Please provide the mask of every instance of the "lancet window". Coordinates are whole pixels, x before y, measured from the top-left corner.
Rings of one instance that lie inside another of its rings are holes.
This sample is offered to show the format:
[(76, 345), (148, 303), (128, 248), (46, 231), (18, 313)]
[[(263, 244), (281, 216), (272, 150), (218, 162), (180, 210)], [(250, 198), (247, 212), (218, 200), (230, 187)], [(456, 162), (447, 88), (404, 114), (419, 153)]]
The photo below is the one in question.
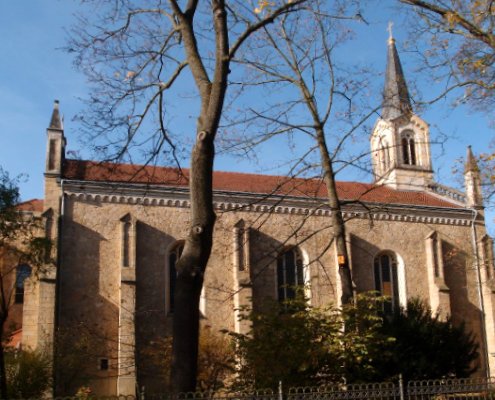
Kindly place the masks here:
[(31, 267), (26, 264), (17, 265), (16, 272), (15, 293), (15, 297), (14, 302), (21, 305), (24, 301), (25, 284), (25, 280), (31, 275)]
[(304, 286), (304, 270), (302, 254), (297, 247), (291, 247), (280, 254), (277, 260), (278, 301), (282, 301), (295, 298), (297, 286)]
[(397, 309), (400, 305), (399, 298), (398, 269), (397, 257), (392, 253), (382, 253), (376, 256), (374, 262), (374, 267), (375, 289), (378, 292), (382, 295), (387, 297), (387, 299), (384, 303), (384, 313), (390, 313)]

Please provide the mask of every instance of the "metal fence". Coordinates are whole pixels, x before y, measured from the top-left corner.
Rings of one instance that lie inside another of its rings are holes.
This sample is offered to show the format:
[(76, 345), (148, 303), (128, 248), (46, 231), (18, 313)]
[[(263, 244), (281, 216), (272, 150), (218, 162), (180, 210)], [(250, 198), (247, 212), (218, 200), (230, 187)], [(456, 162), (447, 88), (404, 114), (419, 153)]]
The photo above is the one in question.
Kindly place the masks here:
[[(474, 400), (495, 399), (495, 378), (469, 378), (465, 379), (455, 379), (412, 381), (405, 385), (401, 381), (363, 384), (333, 384), (315, 387), (291, 387), (286, 391), (281, 384), (278, 391), (265, 390), (249, 393), (242, 392), (230, 393), (216, 393), (208, 392), (186, 393), (173, 396), (169, 394), (160, 395), (141, 393), (137, 397), (133, 396), (87, 397), (92, 400), (346, 400), (363, 400), (367, 399), (376, 400)], [(61, 397), (53, 400), (78, 400), (82, 397)]]
[(279, 400), (279, 395), (271, 390), (259, 390), (255, 392), (237, 392), (233, 393), (227, 392), (220, 393), (208, 392), (204, 392), (182, 393), (175, 396), (168, 394), (150, 394), (142, 393), (141, 396), (138, 396), (137, 400)]
[(468, 399), (472, 400), (483, 399), (495, 399), (495, 378), (470, 378), (468, 379), (451, 379), (427, 381), (413, 381), (408, 384), (406, 393), (407, 399), (416, 400), (430, 399), (441, 400), (445, 400)]
[(448, 400), (467, 399), (472, 400), (491, 399), (495, 399), (495, 380), (492, 378), (470, 378), (466, 379), (450, 379), (438, 380), (410, 381), (407, 385), (403, 385), (402, 380), (396, 383), (386, 383), (352, 384), (347, 385), (343, 384), (306, 388), (290, 388), (285, 400), (342, 400), (346, 399), (353, 400), (367, 399), (394, 400)]
[(355, 384), (349, 385), (339, 384), (316, 387), (290, 388), (287, 396), (287, 400), (313, 400), (366, 399), (380, 399), (387, 400), (400, 399), (401, 395), (400, 386), (393, 383), (373, 383), (369, 384)]

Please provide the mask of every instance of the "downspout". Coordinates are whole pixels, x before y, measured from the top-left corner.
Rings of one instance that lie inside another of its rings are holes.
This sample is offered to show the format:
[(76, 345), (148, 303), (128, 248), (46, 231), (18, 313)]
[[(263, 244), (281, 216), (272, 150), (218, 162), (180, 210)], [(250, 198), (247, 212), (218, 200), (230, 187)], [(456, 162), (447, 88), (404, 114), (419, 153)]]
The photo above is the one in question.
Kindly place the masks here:
[(53, 341), (53, 389), (54, 395), (56, 395), (58, 380), (58, 371), (56, 359), (57, 349), (56, 350), (57, 342), (57, 331), (59, 326), (60, 310), (60, 291), (61, 293), (60, 284), (61, 280), (60, 275), (60, 269), (62, 262), (62, 236), (63, 220), (65, 212), (65, 206), (64, 179), (61, 179), (61, 189), (60, 210), (60, 214), (58, 218), (57, 252), (56, 270), (55, 287), (55, 307)]
[(59, 316), (60, 300), (59, 296), (60, 288), (60, 268), (62, 261), (62, 240), (63, 224), (63, 220), (65, 213), (65, 198), (64, 187), (65, 179), (61, 179), (60, 184), (61, 182), (60, 214), (58, 220), (57, 250), (57, 261), (56, 265), (57, 269), (56, 280), (56, 287), (55, 310), (55, 327), (58, 328)]
[(485, 374), (487, 378), (490, 378), (490, 366), (488, 348), (487, 335), (485, 317), (485, 309), (482, 286), (481, 271), (480, 272), (479, 252), (477, 242), (477, 236), (475, 223), (478, 216), (478, 210), (472, 208), (473, 216), (471, 227), (472, 233), (472, 244), (474, 252), (475, 260), (475, 265), (477, 277), (477, 287), (479, 299), (479, 304), (481, 317), (482, 337), (483, 346), (484, 350), (485, 368)]

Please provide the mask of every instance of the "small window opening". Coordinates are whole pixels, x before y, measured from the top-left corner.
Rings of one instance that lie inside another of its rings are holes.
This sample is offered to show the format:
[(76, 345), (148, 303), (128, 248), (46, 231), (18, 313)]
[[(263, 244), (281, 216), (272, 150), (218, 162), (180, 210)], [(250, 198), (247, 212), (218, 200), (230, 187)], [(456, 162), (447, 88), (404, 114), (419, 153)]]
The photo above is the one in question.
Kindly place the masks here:
[(28, 265), (22, 264), (24, 265), (19, 265), (16, 269), (16, 277), (15, 296), (14, 300), (16, 304), (20, 304), (24, 303), (25, 281), (31, 274), (31, 267)]
[(99, 361), (99, 370), (105, 371), (109, 370), (109, 359), (107, 358), (100, 358)]
[(49, 142), (49, 162), (48, 169), (51, 170), (55, 169), (55, 161), (56, 145), (56, 141), (53, 139), (52, 138)]

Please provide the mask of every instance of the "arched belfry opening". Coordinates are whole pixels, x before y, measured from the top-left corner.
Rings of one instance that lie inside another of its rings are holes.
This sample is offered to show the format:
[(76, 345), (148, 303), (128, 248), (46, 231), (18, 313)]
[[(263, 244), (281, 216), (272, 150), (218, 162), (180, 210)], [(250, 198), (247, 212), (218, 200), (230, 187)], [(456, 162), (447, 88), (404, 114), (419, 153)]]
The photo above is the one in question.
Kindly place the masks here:
[(412, 131), (407, 131), (402, 134), (401, 144), (402, 152), (402, 159), (404, 164), (413, 166), (417, 165), (416, 152), (414, 134)]

